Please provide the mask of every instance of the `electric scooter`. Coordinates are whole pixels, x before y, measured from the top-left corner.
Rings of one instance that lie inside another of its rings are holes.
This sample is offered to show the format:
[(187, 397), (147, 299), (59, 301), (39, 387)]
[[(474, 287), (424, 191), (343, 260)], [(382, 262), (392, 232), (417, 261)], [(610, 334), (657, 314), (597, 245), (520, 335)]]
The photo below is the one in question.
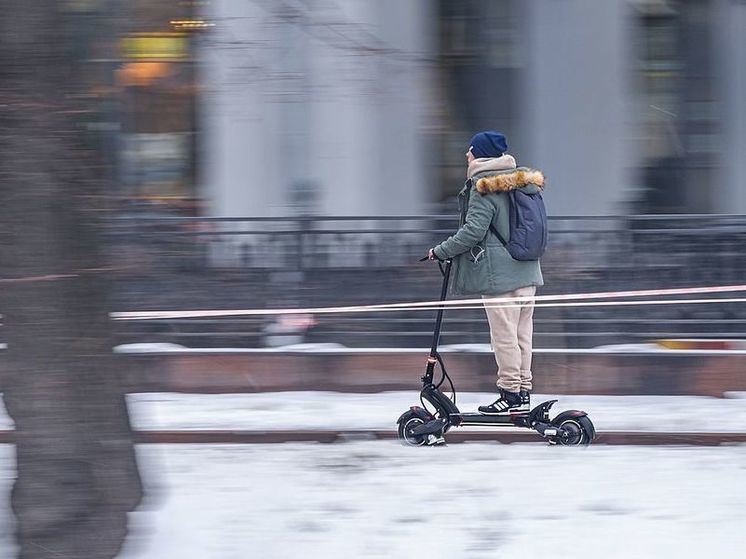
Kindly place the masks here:
[[(504, 415), (488, 415), (472, 412), (461, 412), (456, 405), (456, 391), (452, 380), (447, 372), (442, 358), (437, 351), (445, 307), (440, 306), (437, 315), (431, 348), (427, 361), (425, 373), (422, 377), (422, 389), (420, 395), (421, 406), (413, 406), (398, 418), (398, 437), (403, 444), (415, 446), (437, 446), (445, 443), (444, 435), (453, 427), (479, 426), (490, 427), (519, 427), (533, 429), (545, 438), (551, 445), (582, 446), (590, 444), (596, 436), (595, 427), (586, 412), (577, 410), (563, 411), (550, 420), (548, 411), (558, 400), (545, 401), (529, 411), (514, 412)], [(445, 264), (438, 262), (443, 278), (440, 300), (445, 302), (452, 261), (446, 259)], [(439, 389), (447, 379), (452, 392), (450, 397)], [(436, 363), (440, 367), (441, 375), (438, 382), (434, 383)], [(431, 404), (435, 411), (430, 413), (424, 401)]]

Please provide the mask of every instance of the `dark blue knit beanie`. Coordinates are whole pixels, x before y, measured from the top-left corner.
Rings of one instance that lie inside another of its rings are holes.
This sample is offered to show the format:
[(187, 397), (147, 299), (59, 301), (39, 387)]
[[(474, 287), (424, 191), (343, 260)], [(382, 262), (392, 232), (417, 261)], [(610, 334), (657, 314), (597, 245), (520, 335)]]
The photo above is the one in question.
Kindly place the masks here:
[(501, 133), (493, 131), (484, 131), (476, 134), (470, 141), (470, 145), (471, 151), (475, 158), (492, 158), (502, 156), (507, 150), (507, 144), (506, 137)]

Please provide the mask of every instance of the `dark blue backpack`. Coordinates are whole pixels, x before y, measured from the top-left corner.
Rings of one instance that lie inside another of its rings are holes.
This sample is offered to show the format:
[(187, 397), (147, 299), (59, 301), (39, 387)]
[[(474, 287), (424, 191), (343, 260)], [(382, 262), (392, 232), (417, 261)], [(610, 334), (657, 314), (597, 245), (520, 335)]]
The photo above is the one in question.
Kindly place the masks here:
[(513, 258), (520, 261), (528, 261), (537, 260), (542, 256), (546, 249), (548, 233), (546, 210), (541, 193), (528, 194), (519, 189), (508, 191), (510, 212), (509, 211), (510, 234), (507, 242), (491, 223), (489, 227), (502, 243)]

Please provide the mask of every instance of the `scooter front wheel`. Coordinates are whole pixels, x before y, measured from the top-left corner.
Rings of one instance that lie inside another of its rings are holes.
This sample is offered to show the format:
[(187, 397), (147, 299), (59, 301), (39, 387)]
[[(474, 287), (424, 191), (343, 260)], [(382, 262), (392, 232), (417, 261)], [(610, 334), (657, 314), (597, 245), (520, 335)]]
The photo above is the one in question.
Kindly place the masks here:
[(424, 445), (427, 439), (427, 435), (413, 435), (412, 430), (424, 424), (424, 420), (416, 414), (410, 411), (404, 414), (401, 418), (398, 425), (398, 437), (402, 444), (412, 446), (420, 446)]

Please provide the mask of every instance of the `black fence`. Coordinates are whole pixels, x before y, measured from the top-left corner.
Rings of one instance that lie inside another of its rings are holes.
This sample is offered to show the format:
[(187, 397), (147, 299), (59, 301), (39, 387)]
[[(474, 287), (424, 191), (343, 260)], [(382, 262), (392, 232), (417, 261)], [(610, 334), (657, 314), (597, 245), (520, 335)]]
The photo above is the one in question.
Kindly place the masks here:
[[(452, 215), (408, 216), (257, 218), (165, 218), (143, 217), (116, 218), (111, 225), (112, 250), (120, 270), (116, 284), (116, 310), (148, 310), (235, 309), (332, 306), (432, 300), (438, 297), (441, 278), (435, 265), (417, 262), (427, 249), (454, 232), (458, 220)], [(746, 279), (746, 215), (679, 215), (673, 216), (579, 217), (550, 217), (550, 244), (542, 263), (546, 286), (539, 293), (548, 294), (740, 284)], [(169, 342), (195, 347), (258, 347), (298, 342), (339, 344), (350, 347), (425, 347), (429, 341), (433, 311), (404, 311), (393, 313), (321, 315), (296, 320), (263, 318), (177, 319), (121, 323), (118, 327), (122, 342)], [(536, 310), (535, 346), (574, 348), (645, 342), (661, 338), (746, 338), (746, 304), (711, 303), (657, 306), (540, 308)], [(488, 343), (487, 326), (482, 309), (448, 311), (441, 343), (448, 344)]]

